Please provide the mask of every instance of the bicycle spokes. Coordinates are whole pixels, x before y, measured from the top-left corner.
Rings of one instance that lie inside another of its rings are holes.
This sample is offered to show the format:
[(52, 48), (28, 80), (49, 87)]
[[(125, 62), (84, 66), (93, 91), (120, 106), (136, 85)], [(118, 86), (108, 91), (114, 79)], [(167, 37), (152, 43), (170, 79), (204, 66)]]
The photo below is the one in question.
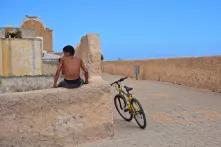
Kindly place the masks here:
[(132, 99), (131, 103), (133, 107), (134, 111), (134, 117), (137, 123), (140, 127), (141, 128), (143, 128), (143, 130), (146, 126), (146, 118), (145, 114), (141, 105), (137, 99)]
[(121, 95), (117, 95), (116, 97), (115, 95), (114, 103), (117, 110), (121, 117), (125, 119), (127, 121), (133, 120), (132, 119), (133, 117), (131, 113), (128, 112), (127, 103), (125, 99), (126, 98)]
[[(122, 99), (118, 99), (118, 102), (120, 106), (121, 110), (125, 109), (126, 105)], [(123, 105), (125, 106), (122, 106)]]
[(134, 106), (133, 104), (134, 111), (135, 113), (140, 112), (140, 108), (139, 105), (135, 104)]

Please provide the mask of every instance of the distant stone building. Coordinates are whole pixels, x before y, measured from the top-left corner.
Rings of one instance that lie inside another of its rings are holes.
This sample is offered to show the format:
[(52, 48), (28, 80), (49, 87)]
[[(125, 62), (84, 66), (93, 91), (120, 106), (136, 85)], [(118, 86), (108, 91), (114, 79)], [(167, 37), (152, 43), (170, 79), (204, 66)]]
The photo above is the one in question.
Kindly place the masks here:
[(21, 25), (21, 28), (26, 29), (30, 29), (34, 30), (36, 34), (35, 33), (36, 37), (42, 38), (43, 42), (43, 50), (44, 50), (50, 53), (51, 52), (53, 52), (52, 39), (52, 30), (48, 28), (45, 28), (43, 24), (38, 17), (32, 16), (26, 16), (24, 20)]
[[(7, 77), (13, 76), (36, 75), (42, 75), (42, 61), (43, 63), (42, 56), (45, 54), (53, 54), (52, 46), (52, 30), (44, 27), (40, 20), (36, 17), (27, 16), (22, 23), (21, 28), (12, 27), (8, 27), (0, 28), (0, 76)], [(51, 56), (45, 56), (52, 59)], [(55, 55), (56, 57), (53, 56), (53, 58), (59, 58)]]
[[(22, 36), (25, 36), (23, 32), (29, 31), (27, 30), (22, 30), (15, 28), (14, 28), (7, 29), (1, 29), (0, 31), (2, 35), (4, 31), (6, 35), (6, 37), (1, 36), (0, 41), (0, 76), (7, 77), (14, 76), (35, 75), (41, 75), (42, 73), (42, 40), (38, 38), (33, 38), (29, 37), (25, 38), (22, 38)], [(9, 32), (7, 31), (10, 30)], [(21, 32), (19, 33), (16, 32)], [(18, 34), (23, 34), (21, 35)]]

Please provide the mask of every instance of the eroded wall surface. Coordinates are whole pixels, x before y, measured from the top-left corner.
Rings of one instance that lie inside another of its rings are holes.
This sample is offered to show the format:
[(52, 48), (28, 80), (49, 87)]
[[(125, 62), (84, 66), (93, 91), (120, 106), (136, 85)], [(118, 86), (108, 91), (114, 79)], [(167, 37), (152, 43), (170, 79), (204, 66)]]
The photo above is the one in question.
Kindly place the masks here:
[(57, 69), (58, 65), (58, 61), (44, 61), (43, 59), (42, 66), (42, 71), (43, 75), (55, 75), (55, 73)]
[(80, 57), (84, 62), (87, 68), (88, 68), (89, 74), (89, 80), (94, 80), (101, 77), (101, 59), (100, 46), (100, 42), (98, 34), (88, 34), (84, 36), (81, 39), (80, 43), (75, 47), (76, 49), (76, 56)]
[(0, 38), (0, 75), (3, 75), (3, 48), (1, 47), (2, 45), (2, 40)]
[(5, 29), (1, 28), (0, 29), (0, 38), (5, 38)]
[(0, 76), (8, 77), (9, 76), (14, 76), (35, 75), (41, 75), (42, 73), (42, 62), (41, 58), (42, 46), (42, 41), (39, 39), (0, 39), (1, 44), (0, 45), (0, 55), (2, 55), (1, 61), (0, 64), (2, 61), (2, 66), (0, 74)]
[[(27, 76), (15, 77), (11, 77), (3, 78), (5, 77), (0, 77), (0, 94), (5, 93), (21, 92), (28, 91), (44, 89), (48, 89), (52, 87), (54, 79), (53, 80), (53, 76), (47, 76), (44, 75), (40, 76)], [(59, 82), (61, 81), (61, 77), (58, 81)]]
[(64, 146), (71, 147), (76, 146), (76, 144), (108, 137), (113, 136), (113, 120), (110, 87), (103, 81), (97, 81), (97, 82), (82, 86), (81, 88), (75, 89), (68, 89), (60, 88), (27, 92), (0, 94), (0, 142), (0, 146), (16, 146), (28, 147), (45, 146), (56, 147)]
[(134, 77), (134, 66), (137, 65), (140, 67), (139, 79), (153, 80), (170, 82), (194, 87), (201, 88), (209, 89), (213, 91), (221, 92), (221, 57), (220, 56), (216, 57), (207, 57), (189, 58), (185, 58), (163, 59), (158, 59), (138, 61), (113, 61), (103, 62), (102, 67), (103, 71), (107, 73), (114, 74), (123, 75), (127, 76)]

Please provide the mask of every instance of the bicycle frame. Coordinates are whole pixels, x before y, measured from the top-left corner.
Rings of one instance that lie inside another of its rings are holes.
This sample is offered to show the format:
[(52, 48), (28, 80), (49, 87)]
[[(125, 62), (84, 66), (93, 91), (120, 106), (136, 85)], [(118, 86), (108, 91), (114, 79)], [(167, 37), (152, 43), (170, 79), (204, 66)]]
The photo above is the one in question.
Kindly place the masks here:
[(126, 97), (128, 99), (126, 99), (129, 111), (132, 112), (133, 110), (131, 103), (132, 98), (133, 98), (132, 94), (128, 93), (125, 92), (122, 87), (121, 84), (115, 84), (115, 88), (118, 93)]

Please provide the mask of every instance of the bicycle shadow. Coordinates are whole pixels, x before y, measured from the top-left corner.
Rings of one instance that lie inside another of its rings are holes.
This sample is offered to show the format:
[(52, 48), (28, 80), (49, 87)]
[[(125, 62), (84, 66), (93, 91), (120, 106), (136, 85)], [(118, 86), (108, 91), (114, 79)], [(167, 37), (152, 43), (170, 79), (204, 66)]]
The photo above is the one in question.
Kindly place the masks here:
[(132, 131), (136, 130), (140, 130), (140, 128), (139, 128), (134, 120), (130, 121), (129, 122), (124, 120), (120, 118), (114, 118), (114, 126), (117, 131), (124, 130), (128, 130)]

